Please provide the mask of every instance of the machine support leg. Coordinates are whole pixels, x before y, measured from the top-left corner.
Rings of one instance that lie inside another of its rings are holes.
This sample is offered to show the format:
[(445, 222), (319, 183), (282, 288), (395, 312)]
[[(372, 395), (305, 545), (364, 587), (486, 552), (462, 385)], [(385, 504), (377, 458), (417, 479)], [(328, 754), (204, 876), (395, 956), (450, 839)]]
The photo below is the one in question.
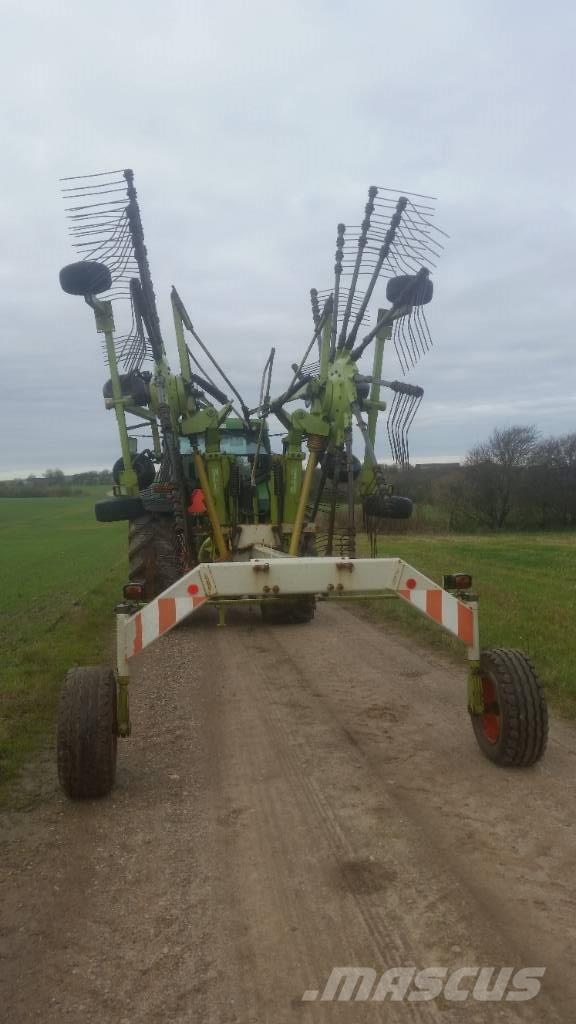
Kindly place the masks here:
[(468, 700), (467, 698), (468, 709), (471, 714), (481, 714), (483, 710), (484, 704), (479, 666), (479, 661), (469, 661), (468, 684)]
[(212, 529), (214, 540), (220, 556), (221, 560), (229, 560), (230, 554), (222, 530), (202, 456), (198, 450), (195, 450), (193, 454), (194, 463), (196, 471), (204, 496), (207, 512)]
[(116, 619), (117, 635), (117, 671), (116, 675), (117, 687), (117, 735), (124, 737), (129, 736), (131, 731), (129, 708), (129, 669), (128, 654), (126, 644), (126, 625), (132, 616), (125, 613), (117, 613)]
[(117, 734), (122, 737), (126, 737), (130, 735), (131, 731), (131, 727), (129, 707), (129, 677), (125, 676), (117, 677)]
[(465, 602), (472, 612), (472, 642), (467, 648), (467, 655), (469, 663), (468, 680), (468, 709), (471, 714), (481, 714), (484, 706), (482, 686), (479, 667), (480, 663), (479, 620), (478, 600)]
[(300, 498), (295, 520), (288, 553), (292, 556), (297, 556), (304, 522), (306, 510), (310, 496), (314, 472), (317, 462), (317, 451), (310, 451), (308, 461), (303, 480)]

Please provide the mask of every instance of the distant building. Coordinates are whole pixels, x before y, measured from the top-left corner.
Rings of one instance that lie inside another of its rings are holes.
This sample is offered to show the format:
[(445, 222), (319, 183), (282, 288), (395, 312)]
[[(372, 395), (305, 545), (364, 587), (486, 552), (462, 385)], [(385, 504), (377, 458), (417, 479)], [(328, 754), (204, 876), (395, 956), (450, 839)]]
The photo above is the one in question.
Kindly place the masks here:
[(453, 469), (457, 469), (461, 467), (461, 463), (457, 462), (442, 462), (436, 463), (430, 462), (432, 463), (416, 464), (414, 468), (417, 470), (422, 470), (437, 474), (441, 474)]

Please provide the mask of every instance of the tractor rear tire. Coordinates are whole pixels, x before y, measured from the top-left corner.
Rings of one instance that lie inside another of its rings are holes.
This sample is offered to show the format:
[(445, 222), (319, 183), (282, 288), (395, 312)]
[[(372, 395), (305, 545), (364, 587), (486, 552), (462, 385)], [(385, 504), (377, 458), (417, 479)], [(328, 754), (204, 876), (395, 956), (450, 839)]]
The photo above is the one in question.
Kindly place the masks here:
[(310, 622), (314, 618), (316, 607), (316, 602), (313, 595), (304, 595), (290, 598), (272, 598), (261, 602), (260, 606), (262, 617), (264, 622), (271, 625), (290, 624), (304, 624)]
[(513, 767), (523, 767), (535, 764), (544, 754), (548, 736), (548, 715), (545, 695), (535, 670), (527, 656), (520, 651), (508, 649), (494, 649), (481, 652), (480, 673), (484, 706), (482, 714), (472, 714), (472, 724), (479, 747), (490, 760), (502, 766)]
[(144, 582), (144, 597), (148, 602), (174, 583), (182, 576), (174, 540), (173, 520), (171, 516), (154, 513), (148, 513), (129, 522), (129, 578), (131, 582)]
[(87, 799), (103, 797), (111, 791), (115, 780), (117, 749), (117, 705), (116, 680), (112, 670), (104, 666), (72, 668), (67, 674), (60, 699), (57, 729), (57, 752), (58, 774), (61, 787), (70, 799)]

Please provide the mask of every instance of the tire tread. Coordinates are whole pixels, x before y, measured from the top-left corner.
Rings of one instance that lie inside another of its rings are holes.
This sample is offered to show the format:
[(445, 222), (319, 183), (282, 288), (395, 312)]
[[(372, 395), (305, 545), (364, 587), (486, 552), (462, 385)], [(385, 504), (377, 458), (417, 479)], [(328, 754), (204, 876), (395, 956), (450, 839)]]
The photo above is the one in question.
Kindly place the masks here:
[(501, 720), (501, 738), (497, 744), (489, 744), (482, 735), (481, 716), (473, 716), (474, 729), (481, 749), (490, 759), (503, 766), (524, 767), (534, 764), (542, 757), (546, 749), (548, 734), (548, 712), (544, 691), (531, 661), (527, 655), (516, 649), (495, 648), (481, 653), (480, 667), (488, 670), (497, 683)]
[(73, 668), (67, 674), (60, 698), (57, 731), (57, 760), (59, 781), (66, 794), (73, 799), (95, 798), (105, 796), (113, 787), (116, 769), (117, 733), (116, 682), (112, 669), (99, 666)]

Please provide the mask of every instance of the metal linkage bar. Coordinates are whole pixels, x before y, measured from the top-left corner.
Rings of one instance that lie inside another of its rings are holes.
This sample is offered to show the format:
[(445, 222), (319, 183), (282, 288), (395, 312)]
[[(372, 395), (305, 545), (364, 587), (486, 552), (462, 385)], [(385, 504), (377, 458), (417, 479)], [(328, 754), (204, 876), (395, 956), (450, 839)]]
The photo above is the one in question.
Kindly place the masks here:
[(342, 597), (347, 594), (389, 591), (395, 594), (462, 641), (467, 648), (468, 658), (475, 662), (479, 657), (478, 607), (476, 603), (460, 600), (399, 558), (359, 559), (332, 557), (281, 557), (282, 553), (270, 550), (270, 556), (237, 563), (201, 563), (134, 615), (117, 615), (118, 672), (120, 677), (128, 677), (130, 659), (208, 602), (235, 597), (265, 598), (298, 594), (332, 594)]

